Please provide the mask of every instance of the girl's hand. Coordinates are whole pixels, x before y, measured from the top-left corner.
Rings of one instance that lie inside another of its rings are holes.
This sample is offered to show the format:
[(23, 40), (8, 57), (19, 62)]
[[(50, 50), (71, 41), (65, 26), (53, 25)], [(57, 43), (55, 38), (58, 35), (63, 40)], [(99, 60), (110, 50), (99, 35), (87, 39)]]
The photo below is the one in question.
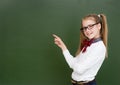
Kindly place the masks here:
[(62, 42), (61, 38), (54, 34), (53, 35), (54, 39), (54, 43), (59, 47), (63, 50), (61, 51), (67, 50), (67, 48), (63, 41)]

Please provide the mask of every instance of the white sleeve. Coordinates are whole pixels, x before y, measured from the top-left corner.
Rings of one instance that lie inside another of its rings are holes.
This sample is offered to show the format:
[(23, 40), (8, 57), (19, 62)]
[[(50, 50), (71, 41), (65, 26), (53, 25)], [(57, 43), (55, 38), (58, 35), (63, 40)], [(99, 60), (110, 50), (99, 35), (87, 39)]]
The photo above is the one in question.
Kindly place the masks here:
[(75, 60), (73, 56), (72, 56), (68, 50), (64, 50), (66, 51), (63, 51), (63, 54), (70, 68), (72, 68), (75, 62)]

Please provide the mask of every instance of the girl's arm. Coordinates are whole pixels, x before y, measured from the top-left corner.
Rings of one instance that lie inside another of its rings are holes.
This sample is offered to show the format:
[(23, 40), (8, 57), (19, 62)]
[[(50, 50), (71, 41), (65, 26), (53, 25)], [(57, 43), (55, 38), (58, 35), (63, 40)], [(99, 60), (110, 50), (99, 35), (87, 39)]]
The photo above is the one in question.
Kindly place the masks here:
[(62, 51), (67, 62), (70, 67), (72, 67), (73, 63), (74, 65), (75, 59), (72, 55), (71, 55), (63, 41), (62, 42), (61, 38), (54, 34), (53, 35), (55, 44), (59, 47), (60, 47)]

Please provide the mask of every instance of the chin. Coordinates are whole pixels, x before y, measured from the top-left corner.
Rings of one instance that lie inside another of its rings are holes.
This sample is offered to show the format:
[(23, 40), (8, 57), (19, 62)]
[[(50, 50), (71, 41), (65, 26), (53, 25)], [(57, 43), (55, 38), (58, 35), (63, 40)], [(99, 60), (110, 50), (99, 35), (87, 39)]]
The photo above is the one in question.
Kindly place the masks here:
[(95, 37), (89, 36), (88, 39), (93, 39)]

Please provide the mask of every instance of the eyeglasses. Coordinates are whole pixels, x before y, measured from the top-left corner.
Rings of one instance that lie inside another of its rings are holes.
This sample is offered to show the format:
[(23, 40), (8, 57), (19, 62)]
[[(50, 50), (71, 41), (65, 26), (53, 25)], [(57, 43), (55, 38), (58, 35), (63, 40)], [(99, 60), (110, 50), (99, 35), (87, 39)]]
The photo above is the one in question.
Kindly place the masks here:
[(83, 27), (79, 30), (83, 31), (86, 31), (87, 29), (91, 30), (93, 27), (94, 26), (98, 24), (100, 22), (96, 22), (98, 23), (87, 25), (89, 26)]

